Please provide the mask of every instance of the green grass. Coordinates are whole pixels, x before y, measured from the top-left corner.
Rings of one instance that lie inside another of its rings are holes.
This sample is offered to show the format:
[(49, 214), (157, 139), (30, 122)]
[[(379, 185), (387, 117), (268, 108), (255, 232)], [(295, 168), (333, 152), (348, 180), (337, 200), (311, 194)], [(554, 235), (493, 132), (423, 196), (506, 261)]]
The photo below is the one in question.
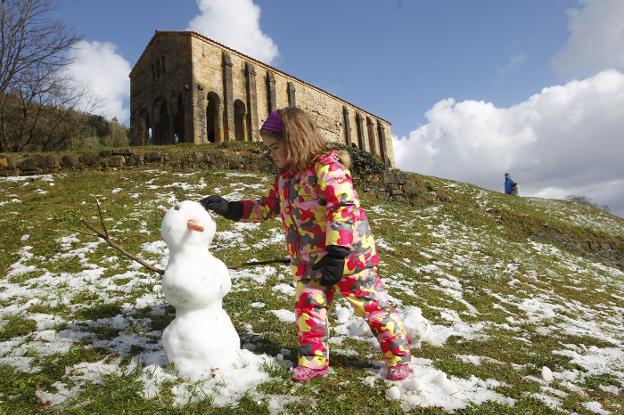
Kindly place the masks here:
[[(68, 371), (79, 363), (114, 362), (122, 369), (153, 346), (176, 312), (165, 303), (159, 288), (159, 277), (146, 270), (130, 273), (135, 265), (93, 236), (84, 235), (80, 217), (99, 225), (95, 200), (100, 201), (112, 239), (155, 265), (164, 258), (145, 249), (145, 245), (160, 240), (159, 228), (164, 212), (175, 200), (196, 199), (214, 192), (257, 197), (272, 180), (267, 174), (233, 175), (228, 171), (138, 169), (121, 171), (80, 171), (53, 176), (54, 187), (41, 176), (23, 181), (0, 180), (0, 203), (16, 198), (22, 202), (0, 204), (0, 243), (4, 251), (0, 258), (0, 343), (23, 338), (24, 357), (33, 357), (34, 374), (23, 372), (6, 363), (0, 364), (0, 413), (55, 413), (254, 414), (269, 413), (269, 401), (278, 399), (289, 413), (404, 413), (398, 402), (385, 400), (386, 386), (383, 382), (363, 383), (379, 354), (364, 340), (332, 334), (341, 344), (332, 346), (332, 376), (301, 385), (291, 383), (286, 367), (276, 364), (264, 366), (269, 380), (231, 406), (216, 409), (210, 398), (181, 407), (175, 405), (171, 387), (185, 384), (180, 380), (161, 385), (158, 399), (144, 399), (140, 367), (79, 384), (77, 395), (59, 406), (47, 406), (36, 396), (37, 391), (57, 392), (56, 382), (72, 387), (76, 381)], [(391, 295), (403, 306), (418, 305), (430, 323), (451, 328), (450, 314), (455, 313), (465, 325), (485, 325), (472, 335), (453, 334), (440, 348), (426, 343), (412, 352), (416, 358), (431, 359), (431, 366), (457, 378), (494, 379), (505, 383), (494, 390), (517, 401), (514, 407), (492, 402), (470, 405), (456, 412), (463, 414), (553, 414), (567, 411), (588, 414), (582, 403), (595, 400), (614, 413), (624, 407), (622, 379), (608, 371), (594, 375), (568, 357), (555, 353), (575, 345), (584, 350), (623, 347), (624, 335), (616, 330), (624, 304), (624, 281), (611, 260), (580, 249), (570, 249), (561, 241), (597, 241), (624, 247), (624, 220), (570, 203), (506, 196), (465, 184), (411, 174), (411, 186), (423, 192), (409, 204), (389, 201), (358, 189), (376, 237), (380, 241), (381, 273)], [(277, 284), (290, 282), (290, 269), (280, 265), (261, 285), (247, 277), (236, 278), (224, 304), (243, 342), (254, 345), (254, 352), (274, 356), (288, 349), (287, 360), (294, 360), (298, 349), (294, 324), (281, 322), (268, 310), (293, 309), (293, 299), (271, 290)], [(229, 266), (255, 259), (285, 258), (284, 242), (264, 243), (282, 232), (278, 221), (269, 221), (255, 227), (244, 227), (217, 217), (217, 232), (235, 232), (240, 241), (216, 237), (212, 252)], [(555, 411), (530, 394), (546, 393), (532, 377), (540, 378), (543, 365), (556, 372), (577, 371), (585, 375), (575, 382), (586, 395), (569, 390), (557, 380), (550, 386), (570, 394), (561, 400), (563, 411)], [(34, 347), (37, 335), (49, 329), (78, 336), (68, 352), (50, 352)], [(150, 340), (146, 344), (131, 344), (127, 352), (113, 352), (114, 341), (134, 335)], [(43, 313), (61, 319), (45, 330), (38, 330), (35, 318)], [(446, 411), (432, 407), (412, 409), (411, 414), (442, 414)], [(36, 270), (7, 276), (18, 261)], [(556, 247), (559, 252), (541, 252), (529, 240)], [(537, 311), (524, 306), (537, 300), (554, 308)], [(484, 356), (481, 364), (466, 363), (458, 355)], [(123, 319), (127, 324), (120, 328), (100, 319)], [(618, 386), (620, 395), (603, 391), (600, 386)], [(188, 147), (166, 148), (182, 155), (189, 151)], [(8, 347), (2, 356), (13, 356), (17, 346)], [(262, 309), (249, 307), (254, 301), (266, 304)], [(235, 146), (233, 152), (246, 150)]]

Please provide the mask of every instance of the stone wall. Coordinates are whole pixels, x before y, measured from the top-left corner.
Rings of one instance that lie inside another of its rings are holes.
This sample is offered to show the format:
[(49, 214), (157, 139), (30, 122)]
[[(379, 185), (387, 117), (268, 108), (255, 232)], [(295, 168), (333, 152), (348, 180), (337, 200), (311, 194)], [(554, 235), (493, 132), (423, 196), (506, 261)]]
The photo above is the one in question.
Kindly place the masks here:
[(29, 155), (0, 154), (0, 176), (12, 176), (57, 173), (64, 171), (95, 169), (99, 170), (145, 168), (173, 168), (177, 169), (198, 168), (209, 170), (220, 169), (238, 169), (267, 172), (272, 170), (272, 162), (260, 148), (249, 147), (244, 149), (204, 151), (181, 151), (171, 152), (160, 149), (138, 148), (126, 148), (79, 154), (73, 153), (45, 153)]
[[(379, 156), (391, 167), (394, 163), (390, 124), (385, 120), (321, 89), (268, 65), (193, 32), (156, 32), (131, 73), (131, 143), (136, 144), (156, 143), (163, 144), (176, 142), (176, 137), (182, 141), (200, 143), (231, 141), (259, 141), (258, 129), (272, 110), (297, 105), (310, 114), (324, 136), (331, 140), (354, 146)], [(176, 127), (176, 119), (183, 120), (184, 128)], [(169, 114), (169, 121), (165, 122), (165, 114)]]
[(130, 73), (130, 79), (131, 143), (135, 145), (157, 144), (171, 144), (177, 142), (193, 142), (193, 110), (191, 89), (192, 85), (192, 66), (190, 40), (188, 36), (178, 35), (154, 37)]

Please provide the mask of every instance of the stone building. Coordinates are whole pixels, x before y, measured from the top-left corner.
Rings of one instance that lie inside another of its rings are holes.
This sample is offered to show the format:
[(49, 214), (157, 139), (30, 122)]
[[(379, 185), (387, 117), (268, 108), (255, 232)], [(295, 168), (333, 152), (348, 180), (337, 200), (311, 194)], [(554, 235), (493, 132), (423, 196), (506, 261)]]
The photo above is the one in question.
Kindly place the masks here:
[(203, 143), (229, 141), (259, 141), (259, 128), (270, 111), (288, 106), (299, 106), (313, 117), (321, 133), (332, 140), (352, 145), (379, 156), (390, 165), (394, 165), (390, 123), (379, 117), (324, 90), (194, 32), (157, 31), (150, 41), (130, 73), (131, 93), (131, 143), (138, 145), (186, 142)]

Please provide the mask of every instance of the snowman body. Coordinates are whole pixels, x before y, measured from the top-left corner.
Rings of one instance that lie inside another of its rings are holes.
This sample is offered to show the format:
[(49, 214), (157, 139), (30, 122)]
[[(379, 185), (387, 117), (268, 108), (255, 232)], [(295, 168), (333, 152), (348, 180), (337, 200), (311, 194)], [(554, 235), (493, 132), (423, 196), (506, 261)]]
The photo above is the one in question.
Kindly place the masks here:
[[(163, 332), (162, 341), (169, 360), (173, 363), (179, 375), (194, 380), (215, 376), (215, 371), (235, 365), (240, 350), (240, 339), (227, 313), (222, 307), (222, 299), (231, 290), (231, 281), (226, 267), (223, 262), (213, 256), (208, 250), (216, 229), (216, 223), (198, 202), (186, 201), (178, 204), (167, 212), (161, 226), (161, 233), (169, 249), (169, 259), (161, 285), (166, 299), (176, 310), (176, 317)], [(189, 228), (189, 221), (204, 230), (200, 231)]]

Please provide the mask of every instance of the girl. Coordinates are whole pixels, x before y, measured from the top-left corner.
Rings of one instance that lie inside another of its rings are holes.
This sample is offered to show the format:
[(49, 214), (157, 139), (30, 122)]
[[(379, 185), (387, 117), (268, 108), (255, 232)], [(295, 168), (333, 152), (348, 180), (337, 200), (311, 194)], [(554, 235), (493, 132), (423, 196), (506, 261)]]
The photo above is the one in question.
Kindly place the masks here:
[(400, 380), (409, 376), (410, 345), (403, 322), (388, 301), (388, 296), (378, 274), (378, 255), (365, 213), (361, 206), (348, 169), (350, 162), (348, 154), (339, 153), (317, 131), (311, 118), (299, 108), (286, 108), (271, 113), (261, 128), (260, 134), (264, 143), (269, 149), (279, 172), (268, 194), (259, 200), (228, 201), (219, 196), (212, 195), (200, 201), (204, 207), (232, 220), (239, 221), (262, 221), (279, 216), (285, 229), (287, 246), (296, 280), (296, 326), (300, 348), (298, 362), (292, 373), (292, 380), (302, 382), (327, 374), (329, 360), (327, 308), (331, 305), (336, 287), (354, 308), (356, 314), (364, 318), (378, 341), (387, 367), (387, 380)]

